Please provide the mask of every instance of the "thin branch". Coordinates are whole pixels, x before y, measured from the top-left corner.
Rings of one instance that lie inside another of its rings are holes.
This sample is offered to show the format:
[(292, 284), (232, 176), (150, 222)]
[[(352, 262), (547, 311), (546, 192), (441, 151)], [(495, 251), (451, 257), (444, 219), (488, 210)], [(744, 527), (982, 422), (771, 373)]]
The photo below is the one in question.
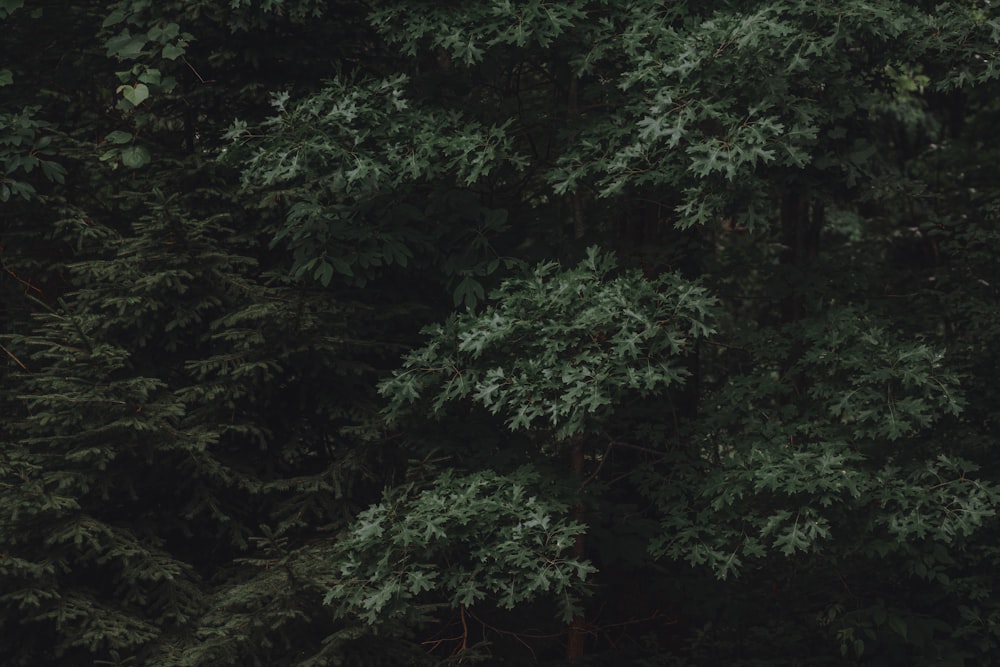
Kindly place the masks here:
[(463, 631), (462, 638), (462, 642), (458, 652), (465, 652), (467, 648), (468, 634), (468, 628), (465, 616), (465, 608), (464, 604), (460, 606), (460, 617), (462, 625)]
[(202, 84), (210, 84), (215, 82), (215, 80), (207, 80), (203, 78), (200, 74), (190, 63), (186, 58), (182, 56), (182, 59), (186, 66), (192, 71)]
[(28, 370), (24, 363), (23, 363), (11, 352), (4, 346), (0, 343), (0, 349), (10, 357), (21, 369), (26, 371)]
[(651, 454), (661, 458), (666, 456), (666, 452), (653, 449), (619, 441), (613, 440), (612, 444), (617, 447), (622, 447)]
[(603, 467), (603, 466), (609, 455), (611, 450), (615, 443), (611, 441), (603, 454), (597, 467), (592, 474), (583, 481), (580, 486), (581, 490), (591, 483), (598, 475)]
[(550, 639), (563, 636), (563, 632), (549, 634), (537, 633), (519, 633), (502, 629), (487, 623), (480, 617), (469, 611), (469, 615), (483, 626), (484, 630), (488, 629), (501, 635), (510, 636), (523, 645), (532, 655), (533, 659), (537, 659), (534, 649), (522, 638), (525, 637), (533, 639)]

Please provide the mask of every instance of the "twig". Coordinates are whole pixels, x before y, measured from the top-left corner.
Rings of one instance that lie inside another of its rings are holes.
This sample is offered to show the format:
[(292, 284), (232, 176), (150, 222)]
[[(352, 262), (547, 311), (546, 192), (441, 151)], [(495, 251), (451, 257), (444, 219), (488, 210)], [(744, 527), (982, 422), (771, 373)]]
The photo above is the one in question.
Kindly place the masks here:
[(612, 445), (644, 452), (662, 458), (666, 456), (667, 452), (656, 450), (653, 449), (619, 441), (613, 441)]
[(599, 464), (592, 474), (585, 479), (580, 485), (581, 489), (588, 485), (597, 477), (609, 455), (611, 450), (615, 443), (613, 441), (609, 441), (608, 447), (606, 448), (604, 453), (601, 457)]
[(11, 352), (4, 346), (0, 343), (0, 348), (5, 353), (23, 370), (28, 371), (27, 367)]
[(460, 606), (460, 617), (463, 629), (462, 642), (458, 652), (465, 652), (467, 648), (468, 633), (468, 629), (466, 620), (465, 615), (465, 609), (464, 604)]
[(202, 84), (207, 84), (214, 83), (216, 80), (207, 80), (203, 78), (200, 74), (189, 62), (186, 58), (182, 56), (182, 59), (185, 64), (192, 71)]

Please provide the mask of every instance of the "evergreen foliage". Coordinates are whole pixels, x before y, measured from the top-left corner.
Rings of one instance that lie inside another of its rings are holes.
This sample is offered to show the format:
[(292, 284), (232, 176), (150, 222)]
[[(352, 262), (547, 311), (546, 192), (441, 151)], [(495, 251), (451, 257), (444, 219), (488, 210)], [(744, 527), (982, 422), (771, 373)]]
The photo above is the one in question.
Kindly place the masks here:
[(988, 2), (681, 2), (625, 1), (201, 0), (0, 1), (0, 664), (30, 666), (142, 665), (151, 667), (504, 664), (972, 666), (994, 664), (1000, 641), (997, 595), (1000, 401), (995, 375), (1000, 303), (995, 169), (1000, 11)]

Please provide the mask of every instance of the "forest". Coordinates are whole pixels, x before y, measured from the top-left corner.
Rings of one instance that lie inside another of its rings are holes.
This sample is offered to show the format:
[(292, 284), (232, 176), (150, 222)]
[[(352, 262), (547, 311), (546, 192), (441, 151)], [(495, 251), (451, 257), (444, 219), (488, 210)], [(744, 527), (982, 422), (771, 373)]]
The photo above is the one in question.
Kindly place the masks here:
[(1000, 179), (1000, 8), (987, 0), (671, 0), (0, 0), (0, 664), (12, 667), (321, 667), (490, 665), (979, 667), (1000, 664)]

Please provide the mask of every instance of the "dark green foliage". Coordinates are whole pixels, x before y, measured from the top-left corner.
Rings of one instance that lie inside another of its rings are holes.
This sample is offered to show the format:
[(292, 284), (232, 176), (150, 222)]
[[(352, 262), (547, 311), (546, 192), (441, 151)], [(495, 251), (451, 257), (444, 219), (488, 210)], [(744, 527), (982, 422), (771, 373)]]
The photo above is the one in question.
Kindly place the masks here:
[(680, 361), (697, 339), (712, 334), (710, 318), (715, 301), (700, 287), (668, 273), (648, 282), (635, 269), (615, 277), (615, 260), (592, 247), (579, 267), (561, 272), (555, 263), (540, 264), (525, 278), (507, 280), (490, 296), (493, 303), (478, 313), (454, 314), (445, 325), (429, 329), (431, 343), (409, 354), (401, 370), (380, 389), (390, 400), (387, 412), (392, 419), (405, 404), (432, 393), (432, 412), (440, 412), (446, 403), (467, 398), (504, 417), (509, 429), (551, 429), (559, 439), (592, 431), (611, 419), (616, 407), (630, 396), (650, 396), (684, 380), (688, 373)]
[(564, 621), (569, 621), (579, 610), (577, 597), (585, 591), (582, 586), (587, 574), (594, 570), (589, 563), (566, 557), (576, 538), (584, 532), (584, 525), (564, 520), (567, 505), (543, 495), (539, 474), (525, 467), (502, 477), (487, 470), (463, 476), (447, 471), (441, 473), (431, 487), (414, 494), (408, 487), (359, 514), (355, 524), (337, 548), (344, 551), (338, 575), (325, 600), (336, 605), (338, 616), (355, 617), (374, 624), (422, 614), (415, 601), (425, 597), (441, 597), (453, 608), (493, 604), (509, 610), (547, 594), (554, 598)]
[(1000, 12), (987, 2), (713, 2), (313, 0), (0, 2), (0, 664), (32, 666), (147, 665), (153, 667), (498, 664), (741, 665), (990, 665), (1000, 646), (997, 598), (1000, 404), (994, 347), (1000, 333), (995, 130)]

